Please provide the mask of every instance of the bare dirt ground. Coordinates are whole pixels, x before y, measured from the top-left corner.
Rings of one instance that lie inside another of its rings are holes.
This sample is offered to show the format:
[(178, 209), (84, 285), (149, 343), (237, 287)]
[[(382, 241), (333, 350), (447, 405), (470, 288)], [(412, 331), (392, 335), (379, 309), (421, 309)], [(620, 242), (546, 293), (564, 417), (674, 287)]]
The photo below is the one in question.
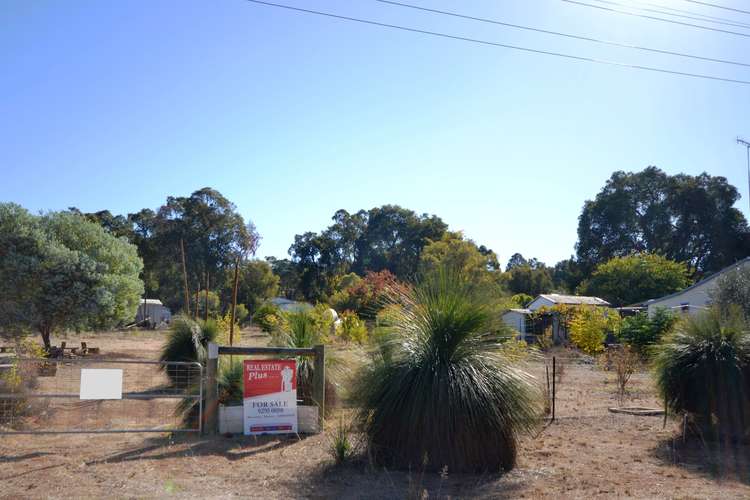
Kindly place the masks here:
[[(556, 422), (540, 427), (538, 435), (523, 438), (517, 468), (507, 474), (468, 475), (391, 471), (370, 466), (365, 459), (337, 468), (328, 452), (330, 435), (339, 418), (330, 418), (327, 433), (306, 437), (232, 437), (202, 438), (194, 435), (140, 434), (0, 436), (0, 498), (51, 498), (76, 497), (151, 498), (155, 497), (200, 498), (248, 497), (253, 498), (650, 498), (750, 498), (750, 465), (747, 446), (722, 453), (710, 453), (704, 445), (679, 438), (679, 421), (670, 419), (663, 429), (663, 417), (640, 417), (610, 413), (607, 408), (618, 405), (612, 375), (593, 364), (567, 359), (557, 391)], [(155, 360), (164, 335), (161, 331), (68, 336), (69, 345), (83, 340), (102, 349), (101, 357)], [(627, 405), (660, 407), (647, 372), (640, 372), (631, 381)], [(264, 345), (267, 339), (257, 331), (246, 331), (242, 337), (245, 344)], [(545, 366), (539, 361), (530, 367), (542, 380)]]

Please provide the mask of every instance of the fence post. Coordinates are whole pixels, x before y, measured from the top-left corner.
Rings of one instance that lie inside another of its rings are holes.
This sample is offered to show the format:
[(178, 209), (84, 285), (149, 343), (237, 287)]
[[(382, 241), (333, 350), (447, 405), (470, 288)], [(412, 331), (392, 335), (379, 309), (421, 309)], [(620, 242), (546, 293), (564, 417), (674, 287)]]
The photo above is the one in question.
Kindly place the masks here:
[(556, 358), (557, 357), (553, 356), (553, 360), (552, 391), (552, 421), (556, 420), (555, 419), (556, 393)]
[(218, 398), (217, 389), (218, 355), (218, 345), (213, 342), (209, 342), (208, 347), (208, 356), (206, 374), (206, 389), (205, 420), (206, 424), (203, 431), (210, 435), (216, 435), (218, 427)]
[(313, 384), (313, 400), (317, 403), (319, 411), (319, 429), (322, 433), (325, 414), (325, 345), (316, 345), (314, 348), (315, 352), (314, 361)]

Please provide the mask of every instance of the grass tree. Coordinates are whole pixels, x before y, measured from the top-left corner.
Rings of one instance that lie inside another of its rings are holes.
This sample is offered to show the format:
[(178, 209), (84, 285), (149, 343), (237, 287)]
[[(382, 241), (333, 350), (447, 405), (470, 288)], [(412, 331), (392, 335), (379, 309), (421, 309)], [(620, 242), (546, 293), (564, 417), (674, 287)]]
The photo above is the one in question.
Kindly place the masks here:
[[(311, 348), (317, 345), (324, 344), (331, 326), (331, 320), (325, 317), (317, 309), (301, 309), (280, 314), (281, 320), (272, 335), (272, 344), (277, 347), (296, 348)], [(307, 404), (312, 403), (314, 367), (313, 359), (307, 356), (297, 356), (297, 387), (299, 398)], [(326, 356), (326, 372), (325, 376), (326, 394), (325, 406), (329, 409), (333, 408), (337, 395), (336, 385), (333, 380), (337, 374), (341, 374), (343, 366), (340, 359), (335, 356), (333, 352), (329, 351)]]
[(173, 385), (182, 385), (190, 383), (194, 376), (184, 365), (173, 365), (165, 362), (198, 362), (205, 363), (206, 357), (206, 351), (208, 343), (215, 340), (218, 334), (218, 328), (215, 322), (211, 320), (204, 322), (196, 322), (184, 316), (178, 316), (173, 321), (160, 354), (159, 360), (166, 363), (161, 365), (165, 370)]
[(705, 437), (741, 437), (747, 433), (750, 422), (750, 333), (738, 309), (725, 314), (716, 308), (680, 321), (675, 330), (656, 350), (655, 369), (657, 386), (669, 409), (676, 413), (687, 412)]
[(541, 413), (541, 399), (532, 376), (521, 369), (505, 350), (506, 328), (496, 322), (492, 297), (482, 286), (467, 281), (457, 272), (443, 268), (424, 277), (420, 284), (395, 299), (403, 306), (394, 308), (383, 331), (378, 336), (379, 347), (372, 364), (363, 368), (354, 391), (360, 405), (359, 420), (367, 436), (372, 456), (383, 465), (441, 470), (445, 467), (454, 472), (511, 470), (516, 461), (518, 435), (534, 428)]

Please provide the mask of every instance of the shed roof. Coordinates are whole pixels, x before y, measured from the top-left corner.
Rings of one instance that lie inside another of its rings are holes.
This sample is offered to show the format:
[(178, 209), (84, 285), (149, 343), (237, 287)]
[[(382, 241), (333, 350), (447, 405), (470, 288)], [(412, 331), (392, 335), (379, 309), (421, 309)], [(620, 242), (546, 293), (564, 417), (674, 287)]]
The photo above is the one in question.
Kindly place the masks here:
[(554, 294), (541, 294), (539, 297), (543, 298), (557, 304), (586, 305), (609, 306), (610, 303), (598, 297)]
[(163, 305), (163, 303), (158, 299), (141, 299), (139, 302), (140, 305), (146, 304), (147, 305)]

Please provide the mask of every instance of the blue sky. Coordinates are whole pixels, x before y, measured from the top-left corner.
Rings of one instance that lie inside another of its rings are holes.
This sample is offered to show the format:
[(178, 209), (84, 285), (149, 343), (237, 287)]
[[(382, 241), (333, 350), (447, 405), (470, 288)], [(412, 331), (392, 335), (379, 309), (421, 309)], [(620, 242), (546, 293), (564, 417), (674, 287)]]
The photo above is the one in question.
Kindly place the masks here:
[[(215, 187), (235, 203), (242, 214), (255, 222), (263, 238), (258, 255), (284, 256), (296, 233), (325, 228), (336, 209), (356, 210), (390, 203), (441, 216), (452, 228), (495, 250), (503, 262), (515, 251), (552, 263), (573, 254), (578, 216), (584, 201), (594, 196), (614, 170), (638, 170), (653, 164), (670, 173), (725, 175), (743, 194), (738, 206), (748, 214), (745, 152), (734, 142), (736, 135), (750, 136), (750, 86), (693, 79), (573, 61), (368, 26), (261, 6), (240, 0), (194, 1), (5, 1), (0, 12), (0, 200), (17, 202), (34, 211), (70, 207), (126, 213), (159, 206), (170, 195), (186, 195), (204, 186)], [(550, 29), (721, 58), (750, 61), (750, 39), (618, 15), (555, 0), (464, 1), (411, 0), (415, 4)], [(750, 68), (691, 61), (574, 41), (405, 9), (368, 0), (279, 0), (280, 3), (492, 41), (750, 81)], [(653, 0), (664, 5), (750, 23), (750, 15), (705, 8), (680, 0)], [(725, 5), (748, 6), (745, 1), (715, 0)]]

